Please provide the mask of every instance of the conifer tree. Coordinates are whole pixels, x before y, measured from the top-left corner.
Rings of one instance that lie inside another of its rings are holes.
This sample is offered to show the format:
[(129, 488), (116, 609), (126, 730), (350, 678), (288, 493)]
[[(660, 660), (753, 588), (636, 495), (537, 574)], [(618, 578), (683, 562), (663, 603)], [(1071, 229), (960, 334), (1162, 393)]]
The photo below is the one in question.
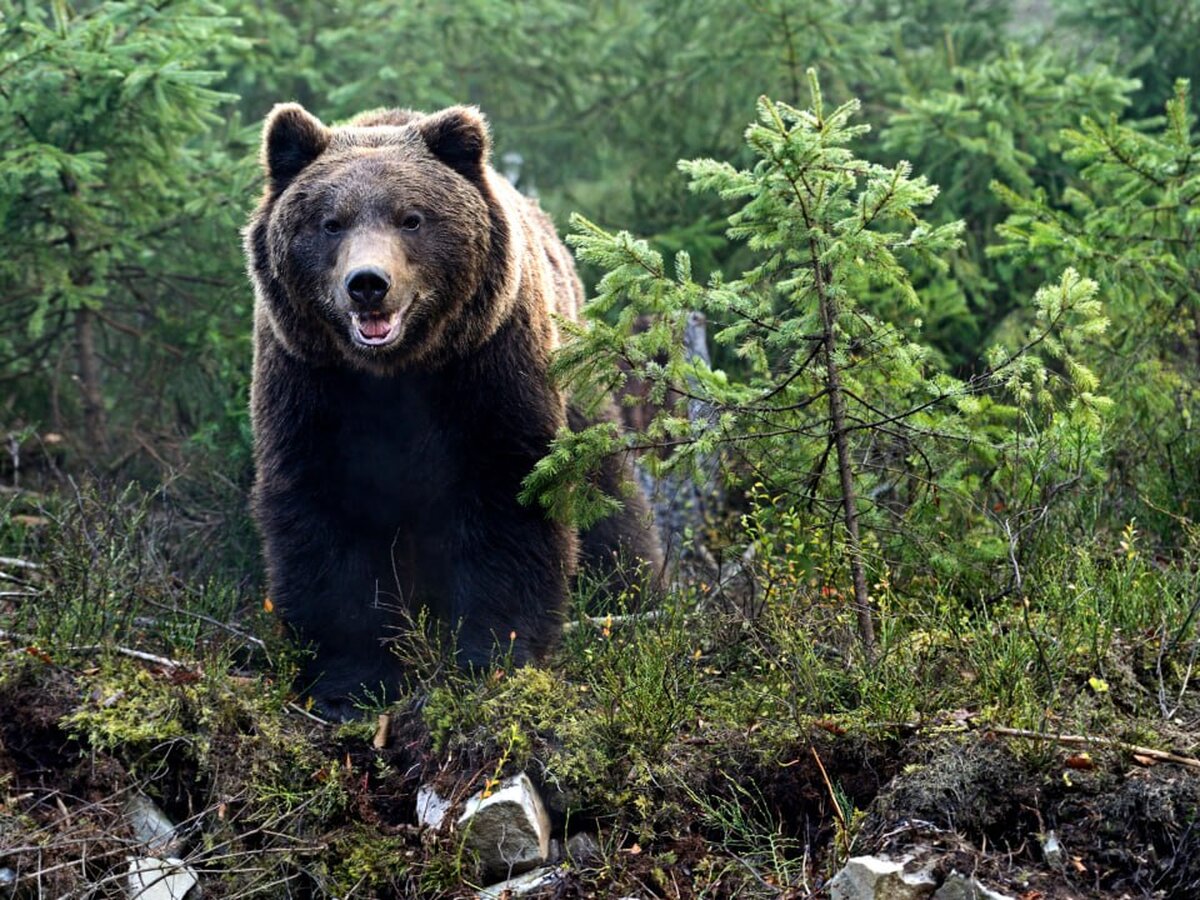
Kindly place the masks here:
[[(763, 98), (746, 138), (758, 161), (749, 171), (707, 159), (680, 164), (695, 190), (713, 191), (745, 204), (730, 217), (730, 237), (745, 241), (762, 260), (734, 282), (715, 276), (705, 288), (692, 281), (687, 254), (677, 255), (673, 277), (666, 272), (661, 255), (626, 235), (610, 235), (582, 219), (574, 242), (582, 259), (607, 269), (590, 312), (597, 317), (624, 303), (617, 325), (597, 321), (559, 357), (558, 368), (574, 384), (595, 380), (614, 388), (620, 370), (612, 364), (606, 379), (598, 368), (621, 359), (644, 371), (664, 399), (667, 385), (687, 385), (715, 411), (710, 418), (695, 420), (669, 413), (656, 417), (646, 438), (674, 449), (677, 460), (712, 452), (721, 445), (747, 446), (746, 461), (774, 483), (783, 478), (841, 522), (860, 637), (869, 656), (874, 651), (874, 630), (860, 523), (860, 501), (869, 467), (878, 468), (878, 459), (860, 439), (918, 414), (924, 402), (915, 399), (924, 354), (920, 348), (868, 314), (857, 300), (876, 283), (913, 294), (898, 253), (934, 257), (957, 244), (959, 223), (929, 228), (914, 211), (934, 198), (937, 189), (911, 174), (906, 163), (889, 169), (857, 159), (846, 145), (868, 129), (852, 123), (856, 101), (826, 111), (814, 72), (809, 72), (812, 108), (804, 110)], [(725, 323), (715, 340), (734, 346), (751, 373), (744, 382), (733, 382), (676, 352), (682, 313), (692, 306)], [(567, 474), (578, 475), (596, 449), (610, 449), (617, 436), (611, 426), (600, 426), (579, 436), (563, 436), (555, 452), (531, 476), (526, 494), (554, 501), (552, 489)], [(642, 335), (629, 335), (632, 316), (660, 313), (660, 322)], [(670, 359), (663, 367), (653, 360), (664, 351)]]
[(1063, 34), (1083, 39), (1093, 55), (1108, 54), (1135, 79), (1139, 88), (1134, 98), (1132, 113), (1134, 118), (1153, 116), (1160, 109), (1163, 97), (1171, 92), (1173, 83), (1180, 77), (1194, 79), (1200, 75), (1200, 58), (1195, 51), (1200, 39), (1200, 5), (1190, 0), (1056, 0), (1057, 25)]
[[(142, 372), (160, 356), (162, 329), (175, 317), (187, 318), (197, 339), (205, 335), (180, 295), (213, 274), (213, 262), (236, 261), (236, 245), (226, 237), (236, 231), (240, 210), (227, 191), (213, 190), (234, 167), (221, 148), (211, 145), (203, 155), (188, 143), (218, 123), (215, 110), (230, 97), (211, 88), (220, 74), (206, 67), (216, 46), (230, 43), (233, 24), (216, 5), (198, 0), (178, 0), (157, 4), (22, 3), (4, 0), (0, 4), (0, 215), (7, 244), (0, 258), (0, 376), (36, 396), (33, 406), (56, 411), (72, 407), (68, 375), (78, 384), (85, 447), (102, 451), (108, 443), (107, 418), (114, 399), (106, 370), (112, 362)], [(209, 229), (223, 230), (227, 251), (195, 254), (195, 241)], [(121, 341), (136, 348), (136, 354), (116, 351)]]
[[(721, 452), (734, 475), (760, 484), (779, 502), (807, 511), (831, 534), (849, 578), (858, 633), (868, 659), (875, 649), (869, 570), (884, 544), (914, 527), (963, 537), (971, 528), (996, 534), (994, 559), (1019, 564), (1030, 530), (1044, 521), (1052, 500), (1085, 475), (1102, 405), (1089, 370), (1077, 361), (1078, 345), (1103, 323), (1093, 284), (1070, 272), (1035, 298), (1041, 318), (1021, 347), (993, 352), (987, 373), (965, 384), (942, 372), (917, 336), (871, 314), (870, 298), (881, 289), (918, 301), (905, 265), (917, 260), (934, 267), (959, 242), (960, 222), (931, 227), (917, 213), (938, 191), (903, 162), (888, 168), (856, 157), (849, 145), (868, 130), (852, 122), (857, 102), (826, 110), (815, 75), (809, 72), (812, 104), (807, 111), (763, 98), (745, 139), (758, 161), (749, 170), (706, 159), (680, 163), (695, 190), (714, 191), (741, 204), (729, 219), (729, 235), (753, 251), (756, 263), (733, 281), (716, 274), (703, 286), (692, 279), (688, 255), (678, 253), (671, 272), (660, 254), (627, 233), (611, 234), (579, 217), (573, 241), (581, 258), (606, 271), (587, 309), (590, 324), (574, 328), (554, 367), (579, 402), (596, 404), (607, 391), (620, 393), (631, 372), (651, 385), (651, 400), (664, 406), (642, 434), (625, 436), (610, 422), (573, 434), (564, 431), (526, 482), (525, 498), (586, 522), (620, 502), (588, 488), (588, 474), (604, 454), (651, 447), (668, 455), (642, 457), (650, 467), (687, 465)], [(740, 361), (733, 371), (715, 370), (683, 352), (681, 337), (692, 309), (702, 310), (717, 327), (715, 340), (732, 348)], [(1079, 445), (1069, 476), (1048, 460), (1068, 437)], [(983, 515), (1001, 489), (1012, 509), (1003, 521)], [(703, 416), (688, 415), (688, 403), (709, 411)], [(644, 331), (632, 327), (649, 316), (654, 324)], [(1069, 376), (1062, 380), (1052, 369), (1061, 364)]]
[(1078, 180), (1057, 194), (1038, 190), (1022, 192), (998, 183), (993, 187), (1012, 210), (998, 231), (1003, 241), (990, 251), (1039, 272), (1070, 263), (1103, 284), (1111, 327), (1104, 341), (1095, 345), (1081, 358), (1100, 372), (1118, 405), (1108, 442), (1115, 476), (1108, 485), (1123, 520), (1135, 517), (1158, 522), (1164, 536), (1177, 531), (1177, 519), (1161, 510), (1177, 507), (1188, 517), (1195, 516), (1192, 500), (1200, 486), (1200, 445), (1194, 424), (1200, 413), (1200, 241), (1195, 225), (1200, 212), (1200, 173), (1189, 84), (1180, 80), (1163, 117), (1147, 128), (1117, 120), (1117, 116), (1084, 116), (1077, 127), (1063, 130), (1064, 160), (1078, 168)]
[(1061, 130), (1075, 125), (1083, 114), (1100, 117), (1124, 111), (1137, 84), (1096, 64), (1080, 65), (1062, 51), (1032, 50), (1011, 45), (1001, 54), (981, 60), (970, 56), (946, 72), (946, 82), (903, 93), (881, 134), (882, 149), (909, 159), (915, 167), (943, 189), (930, 216), (935, 222), (960, 217), (966, 222), (963, 251), (952, 256), (948, 275), (915, 276), (924, 285), (922, 315), (927, 339), (944, 353), (951, 363), (965, 368), (978, 362), (982, 346), (992, 342), (1041, 280), (1013, 260), (986, 255), (986, 248), (995, 241), (995, 228), (1007, 215), (1007, 207), (988, 187), (998, 180), (1024, 193), (1040, 188), (1057, 194), (1073, 177), (1073, 167), (1061, 159)]

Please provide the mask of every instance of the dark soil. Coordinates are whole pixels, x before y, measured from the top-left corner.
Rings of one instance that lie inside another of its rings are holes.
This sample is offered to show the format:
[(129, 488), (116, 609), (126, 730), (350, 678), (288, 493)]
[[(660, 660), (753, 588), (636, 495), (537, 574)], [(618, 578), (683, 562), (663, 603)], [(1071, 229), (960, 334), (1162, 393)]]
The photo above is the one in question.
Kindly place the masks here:
[(116, 883), (123, 868), (123, 855), (130, 841), (120, 817), (120, 799), (131, 780), (121, 763), (108, 756), (93, 756), (59, 728), (59, 718), (74, 707), (70, 680), (57, 671), (44, 680), (22, 678), (0, 690), (0, 864), (14, 871), (18, 878), (31, 873), (37, 877), (15, 897), (77, 896), (82, 885)]
[[(414, 800), (416, 788), (427, 775), (428, 736), (411, 722), (397, 725), (390, 748), (375, 751), (366, 740), (338, 740), (333, 729), (310, 722), (297, 712), (296, 740), (312, 746), (316, 755), (338, 765), (336, 776), (347, 798), (346, 807), (326, 817), (308, 816), (301, 807), (294, 816), (266, 820), (246, 788), (259, 740), (252, 721), (210, 735), (203, 766), (183, 741), (168, 741), (135, 760), (91, 748), (69, 735), (61, 720), (79, 707), (82, 697), (78, 679), (66, 668), (38, 664), (0, 682), (0, 868), (10, 869), (18, 881), (15, 893), (0, 888), (0, 898), (83, 897), (126, 898), (127, 857), (149, 855), (132, 831), (123, 806), (130, 795), (138, 791), (154, 801), (176, 825), (181, 840), (170, 850), (204, 873), (204, 897), (235, 896), (216, 880), (223, 862), (244, 858), (252, 869), (260, 858), (279, 859), (290, 875), (287, 894), (274, 894), (268, 883), (277, 874), (268, 867), (239, 886), (258, 889), (252, 896), (324, 897), (323, 854), (332, 854), (365, 827), (380, 838), (400, 835), (416, 855), (423, 846), (414, 826)], [(391, 896), (409, 896), (411, 885), (401, 878)]]
[[(1164, 898), (1192, 900), (1200, 896), (1200, 774), (1177, 765), (1136, 766), (1116, 753), (1097, 758), (1093, 769), (1069, 768), (1067, 750), (1040, 762), (1018, 755), (1010, 745), (995, 739), (980, 739), (932, 752), (921, 768), (898, 777), (875, 802), (854, 850), (858, 853), (902, 854), (924, 845), (939, 872), (973, 873), (987, 886), (1030, 900), (1061, 898)], [(1053, 832), (1064, 850), (1060, 864), (1048, 862), (1043, 851), (1044, 836)]]
[[(1096, 754), (1088, 769), (1067, 765), (1075, 750), (978, 736), (880, 738), (814, 728), (806, 741), (768, 753), (741, 734), (689, 738), (673, 748), (682, 786), (663, 789), (653, 833), (641, 834), (627, 810), (594, 810), (560, 819), (558, 833), (593, 832), (599, 836), (600, 858), (569, 861), (545, 897), (827, 897), (827, 879), (846, 854), (847, 824), (854, 838), (849, 854), (919, 855), (917, 861), (941, 878), (953, 871), (973, 875), (988, 887), (1021, 900), (1153, 898), (1192, 900), (1200, 896), (1200, 775), (1177, 765), (1141, 766), (1119, 753)], [(59, 724), (81, 701), (80, 678), (66, 669), (45, 664), (0, 682), (0, 864), (22, 878), (16, 897), (123, 897), (126, 856), (143, 853), (121, 811), (129, 791), (143, 791), (162, 807), (185, 835), (180, 855), (212, 872), (205, 876), (205, 897), (228, 895), (212, 863), (227, 852), (256, 865), (274, 860), (257, 881), (236, 887), (270, 897), (269, 878), (287, 878), (289, 896), (322, 897), (348, 853), (381, 855), (358, 865), (395, 865), (395, 874), (375, 875), (370, 897), (468, 897), (473, 891), (432, 877), (450, 844), (415, 829), (414, 803), (418, 784), (430, 780), (463, 797), (496, 763), (464, 754), (458, 759), (437, 759), (417, 711), (394, 715), (387, 749), (295, 716), (296, 734), (335, 770), (348, 802), (317, 817), (306, 810), (263, 824), (245, 791), (245, 770), (258, 751), (254, 723), (245, 722), (213, 735), (203, 767), (183, 746), (160, 753), (156, 767), (84, 746)], [(713, 810), (741, 807), (746, 822), (777, 833), (784, 866), (753, 842), (753, 832), (729, 828)], [(1046, 861), (1043, 836), (1053, 832), (1064, 850), (1059, 864)], [(791, 883), (771, 880), (783, 868)]]

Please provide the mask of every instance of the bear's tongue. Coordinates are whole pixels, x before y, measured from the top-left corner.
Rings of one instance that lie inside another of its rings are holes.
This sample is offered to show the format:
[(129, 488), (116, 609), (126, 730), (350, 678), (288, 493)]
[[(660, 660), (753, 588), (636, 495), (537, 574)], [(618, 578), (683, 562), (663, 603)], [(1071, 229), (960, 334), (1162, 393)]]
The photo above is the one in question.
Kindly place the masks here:
[(390, 318), (386, 318), (381, 316), (372, 316), (359, 319), (358, 326), (359, 330), (363, 337), (370, 339), (381, 339), (387, 337), (391, 331), (392, 325)]

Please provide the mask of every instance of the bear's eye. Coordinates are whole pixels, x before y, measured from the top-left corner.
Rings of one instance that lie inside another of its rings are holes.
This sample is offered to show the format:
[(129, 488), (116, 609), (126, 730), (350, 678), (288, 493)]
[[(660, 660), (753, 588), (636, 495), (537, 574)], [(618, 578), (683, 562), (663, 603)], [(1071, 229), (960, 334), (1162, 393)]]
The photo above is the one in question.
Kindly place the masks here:
[(341, 222), (335, 219), (325, 219), (322, 224), (322, 228), (325, 233), (331, 235), (338, 235), (343, 229)]
[(423, 217), (418, 213), (407, 213), (402, 219), (400, 223), (400, 228), (405, 231), (415, 231), (419, 229), (423, 222)]

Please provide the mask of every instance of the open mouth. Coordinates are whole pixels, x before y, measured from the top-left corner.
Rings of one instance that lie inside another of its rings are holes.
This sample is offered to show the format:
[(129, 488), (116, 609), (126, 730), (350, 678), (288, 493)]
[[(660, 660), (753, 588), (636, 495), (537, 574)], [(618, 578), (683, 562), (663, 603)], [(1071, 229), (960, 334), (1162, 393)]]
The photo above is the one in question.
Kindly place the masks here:
[(388, 314), (364, 314), (352, 313), (352, 335), (358, 343), (368, 346), (382, 346), (391, 342), (398, 334), (401, 315), (399, 310)]

